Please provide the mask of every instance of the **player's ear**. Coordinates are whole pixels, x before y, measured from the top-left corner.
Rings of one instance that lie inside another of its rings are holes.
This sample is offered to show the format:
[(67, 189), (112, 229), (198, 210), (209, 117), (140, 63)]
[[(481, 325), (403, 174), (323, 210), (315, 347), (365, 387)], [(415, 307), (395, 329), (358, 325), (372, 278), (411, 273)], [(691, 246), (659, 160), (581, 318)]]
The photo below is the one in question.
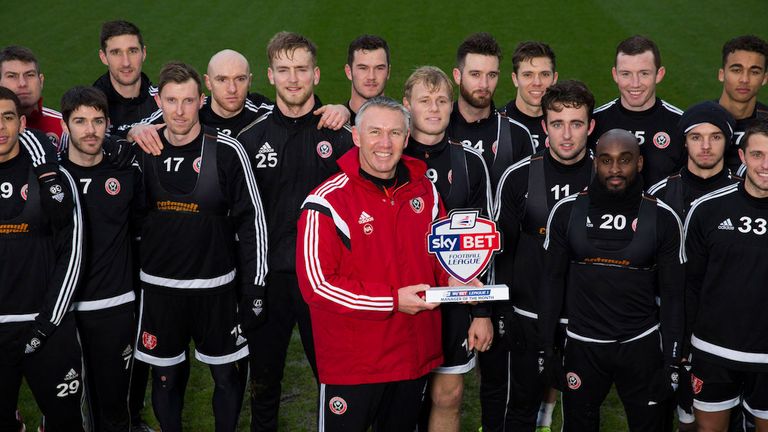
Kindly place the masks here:
[(248, 76), (248, 81), (247, 86), (249, 89), (252, 83), (252, 73), (249, 73)]
[(614, 82), (618, 84), (618, 76), (617, 71), (615, 66), (613, 67), (612, 68), (612, 75)]
[(318, 85), (320, 81), (320, 68), (317, 66), (315, 66), (314, 69), (314, 85)]
[(346, 77), (351, 81), (352, 80), (352, 76), (351, 69), (350, 65), (346, 64), (345, 63), (344, 69)]
[(142, 49), (142, 62), (143, 64), (146, 58), (146, 46), (143, 46)]
[(545, 119), (542, 119), (541, 121), (541, 125), (546, 134), (548, 135), (548, 131), (547, 126)]
[(19, 133), (21, 133), (25, 131), (26, 129), (26, 116), (24, 115), (20, 115), (20, 124)]
[(99, 49), (99, 57), (104, 66), (108, 66), (108, 64), (106, 54), (102, 49)]
[(452, 73), (453, 77), (454, 80), (457, 85), (460, 85), (461, 81), (461, 72), (458, 68), (454, 68)]
[(720, 68), (718, 72), (718, 79), (720, 82), (724, 82), (724, 72), (725, 72), (723, 68)]
[(741, 162), (746, 166), (746, 158), (744, 150), (741, 148), (738, 149), (738, 154)]
[(212, 91), (212, 87), (209, 75), (208, 74), (204, 74), (204, 80), (206, 87), (209, 91)]
[(202, 109), (205, 103), (206, 97), (205, 93), (201, 93), (200, 96), (198, 109)]
[(517, 88), (519, 87), (519, 85), (516, 72), (512, 72), (511, 75), (512, 81), (514, 86)]
[(642, 172), (644, 161), (644, 159), (642, 155), (638, 155), (637, 166), (637, 171), (638, 173)]
[(70, 133), (67, 126), (66, 122), (62, 119), (61, 118), (60, 123), (61, 127), (64, 133), (70, 135)]
[(267, 69), (267, 73), (268, 79), (271, 85), (275, 85), (273, 73), (273, 71), (270, 66)]
[(154, 97), (156, 104), (159, 107), (161, 107), (161, 99), (159, 91), (154, 96)]
[(410, 111), (411, 109), (410, 104), (407, 98), (405, 97), (403, 97), (403, 106)]
[(553, 83), (551, 84), (556, 84), (558, 79), (558, 73), (555, 71), (553, 75)]
[(593, 132), (596, 123), (594, 119), (591, 119), (589, 122), (589, 126), (587, 135), (589, 136)]
[(360, 147), (360, 138), (358, 128), (356, 125), (353, 125), (351, 129), (352, 129), (352, 136), (353, 142), (355, 146)]
[(660, 83), (663, 79), (665, 75), (666, 70), (664, 66), (662, 66), (657, 70), (656, 75), (656, 81), (655, 79), (656, 84)]
[(44, 78), (45, 78), (43, 73), (39, 73), (40, 84), (41, 90), (43, 89), (44, 85)]

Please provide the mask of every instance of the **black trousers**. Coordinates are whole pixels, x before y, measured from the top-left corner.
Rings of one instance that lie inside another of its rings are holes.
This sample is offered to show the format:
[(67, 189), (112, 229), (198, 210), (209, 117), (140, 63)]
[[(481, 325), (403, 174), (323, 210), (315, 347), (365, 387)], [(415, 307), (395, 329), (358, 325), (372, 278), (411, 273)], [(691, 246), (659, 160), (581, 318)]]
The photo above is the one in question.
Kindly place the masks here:
[(267, 294), (266, 311), (267, 315), (266, 322), (256, 329), (246, 332), (249, 346), (251, 409), (251, 431), (277, 431), (281, 388), (288, 347), (294, 326), (298, 324), (304, 350), (315, 377), (317, 380), (317, 370), (314, 351), (314, 346), (308, 307), (300, 294), (296, 274), (271, 273), (268, 277), (266, 290)]
[(320, 385), (320, 401), (318, 427), (319, 432), (365, 432), (372, 426), (374, 432), (394, 432), (413, 431), (416, 426), (427, 382), (427, 375), (418, 379), (383, 383), (352, 385)]
[[(479, 364), (481, 373), (480, 393), (483, 432), (503, 431), (508, 432), (533, 432), (536, 427), (536, 421), (539, 407), (548, 387), (538, 371), (538, 350), (536, 321), (511, 313), (494, 319), (495, 335), (491, 350), (479, 354)], [(499, 334), (499, 320), (503, 321), (504, 335)]]
[(70, 432), (83, 430), (81, 403), (83, 391), (81, 349), (77, 337), (74, 318), (71, 314), (67, 314), (56, 330), (48, 339), (40, 351), (30, 355), (24, 355), (24, 347), (30, 333), (31, 322), (5, 323), (0, 325), (0, 432), (17, 432), (20, 426), (15, 417), (22, 378), (25, 378), (40, 410), (45, 417), (46, 432)]
[(95, 430), (100, 432), (123, 431), (127, 430), (129, 425), (128, 402), (129, 381), (132, 372), (136, 325), (133, 302), (102, 310), (76, 312), (76, 319), (84, 356), (86, 393)]
[(564, 367), (566, 374), (566, 384), (563, 394), (564, 432), (598, 432), (600, 421), (600, 407), (610, 390), (612, 383), (616, 385), (617, 392), (626, 412), (630, 432), (652, 432), (664, 430), (665, 416), (664, 404), (648, 405), (650, 397), (649, 385), (657, 371), (663, 366), (659, 332), (654, 332), (640, 339), (625, 343), (590, 343), (568, 338), (564, 350)]

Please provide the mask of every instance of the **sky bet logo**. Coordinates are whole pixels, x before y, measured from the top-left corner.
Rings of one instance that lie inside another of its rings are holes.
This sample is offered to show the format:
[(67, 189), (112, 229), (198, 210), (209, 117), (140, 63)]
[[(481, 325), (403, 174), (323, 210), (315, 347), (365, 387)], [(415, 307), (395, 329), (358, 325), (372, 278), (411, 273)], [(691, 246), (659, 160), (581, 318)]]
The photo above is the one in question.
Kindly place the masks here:
[(427, 238), (429, 253), (435, 254), (443, 268), (452, 276), (465, 284), (479, 275), (487, 266), (494, 253), (501, 250), (501, 237), (493, 221), (479, 217), (479, 210), (455, 209), (447, 217), (433, 222), (431, 227), (431, 231)]

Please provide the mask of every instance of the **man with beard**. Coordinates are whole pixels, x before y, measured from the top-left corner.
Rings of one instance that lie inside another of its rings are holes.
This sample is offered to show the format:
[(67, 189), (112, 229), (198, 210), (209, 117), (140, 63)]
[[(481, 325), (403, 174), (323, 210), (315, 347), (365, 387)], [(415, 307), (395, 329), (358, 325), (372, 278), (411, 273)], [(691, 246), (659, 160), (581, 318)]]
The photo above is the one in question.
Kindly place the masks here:
[[(207, 72), (204, 76), (206, 86), (211, 93), (199, 113), (201, 123), (207, 126), (214, 127), (221, 132), (233, 137), (237, 136), (244, 127), (252, 123), (261, 116), (272, 111), (274, 103), (263, 95), (249, 92), (252, 78), (248, 61), (241, 53), (226, 48), (213, 55), (209, 61)], [(164, 125), (150, 125), (146, 122), (131, 128), (131, 138), (145, 151), (157, 155), (162, 150), (162, 143), (156, 130)], [(313, 115), (320, 116), (317, 128), (325, 127), (335, 130), (342, 128), (348, 121), (350, 114), (344, 105), (324, 105), (314, 110)]]
[(276, 103), (271, 111), (243, 129), (238, 136), (253, 164), (254, 172), (262, 194), (269, 234), (269, 269), (265, 305), (266, 322), (260, 327), (243, 326), (251, 347), (250, 363), (252, 404), (252, 431), (277, 430), (282, 379), (288, 347), (293, 328), (298, 323), (304, 349), (308, 360), (316, 376), (314, 349), (308, 308), (301, 296), (296, 275), (296, 228), (302, 202), (313, 189), (339, 169), (335, 161), (353, 146), (350, 131), (346, 128), (336, 131), (318, 128), (319, 118), (312, 113), (323, 105), (313, 91), (320, 78), (320, 71), (317, 65), (317, 48), (309, 39), (296, 33), (278, 32), (267, 45), (267, 56), (269, 60), (268, 77), (276, 92)]
[[(686, 111), (681, 118), (678, 128), (684, 137), (688, 156), (687, 166), (682, 168), (680, 172), (665, 179), (648, 189), (648, 193), (662, 199), (674, 209), (680, 218), (684, 219), (693, 201), (710, 192), (741, 181), (724, 166), (724, 153), (733, 136), (734, 121), (732, 115), (714, 101), (708, 101), (693, 106)], [(681, 380), (682, 386), (678, 395), (678, 417), (680, 424), (680, 430), (694, 430), (694, 418), (691, 403), (692, 390), (690, 386), (690, 380)], [(686, 357), (687, 349), (682, 358)]]
[(743, 175), (743, 168), (738, 154), (739, 146), (747, 128), (755, 119), (768, 117), (768, 106), (756, 100), (760, 90), (768, 81), (768, 43), (764, 40), (752, 35), (738, 36), (725, 43), (722, 50), (722, 67), (718, 73), (718, 78), (723, 84), (723, 89), (718, 102), (736, 119), (732, 143), (726, 148), (725, 165), (734, 172), (741, 167), (738, 174)]
[(0, 50), (0, 85), (14, 91), (21, 103), (21, 112), (18, 114), (26, 117), (26, 128), (37, 129), (45, 133), (53, 144), (58, 146), (62, 138), (61, 115), (58, 111), (43, 106), (42, 91), (45, 77), (40, 71), (40, 65), (34, 53), (26, 47), (16, 46), (8, 46)]
[(79, 337), (83, 347), (86, 391), (93, 428), (100, 431), (127, 431), (130, 423), (126, 402), (133, 368), (133, 347), (135, 342), (134, 267), (130, 240), (136, 235), (136, 216), (143, 199), (140, 174), (135, 167), (118, 168), (109, 163), (101, 151), (109, 122), (106, 96), (99, 89), (92, 87), (73, 87), (62, 96), (62, 126), (69, 138), (63, 165), (70, 171), (80, 187), (87, 233), (84, 265), (85, 275), (73, 302)]
[(490, 175), (493, 192), (501, 175), (509, 166), (534, 152), (534, 146), (529, 132), (525, 126), (498, 113), (493, 103), (493, 95), (498, 83), (501, 49), (495, 39), (489, 33), (475, 33), (466, 38), (457, 49), (456, 67), (453, 71), (453, 77), (460, 90), (458, 100), (454, 105), (447, 133), (450, 138), (475, 149), (482, 154)]
[(549, 87), (541, 100), (544, 126), (550, 146), (508, 168), (503, 175), (498, 187), (496, 219), (504, 237), (505, 249), (495, 257), (496, 281), (510, 286), (510, 301), (494, 303), (494, 320), (497, 324), (499, 342), (489, 351), (480, 355), (482, 423), (484, 431), (522, 430), (533, 431), (535, 426), (549, 427), (556, 397), (555, 391), (550, 405), (545, 407), (540, 424), (537, 415), (542, 399), (547, 393), (546, 383), (538, 374), (539, 334), (537, 327), (539, 292), (546, 279), (547, 270), (542, 246), (546, 230), (547, 216), (554, 205), (565, 197), (582, 190), (590, 183), (594, 165), (586, 147), (588, 137), (595, 125), (591, 117), (595, 102), (592, 94), (583, 83), (576, 81), (563, 81)]
[(344, 69), (347, 77), (351, 82), (351, 96), (346, 105), (351, 114), (350, 123), (354, 124), (355, 116), (362, 104), (373, 97), (382, 95), (385, 90), (386, 84), (390, 76), (390, 52), (387, 42), (379, 36), (363, 34), (349, 44), (347, 62)]
[[(664, 79), (665, 69), (662, 65), (659, 49), (655, 42), (643, 36), (633, 36), (619, 43), (616, 50), (615, 65), (612, 69), (612, 75), (620, 93), (620, 97), (597, 108), (594, 114), (596, 126), (593, 136), (595, 139), (608, 130), (618, 128), (628, 130), (634, 134), (638, 140), (644, 163), (642, 175), (646, 188), (676, 172), (685, 164), (686, 158), (683, 137), (677, 132), (677, 124), (682, 114), (680, 109), (657, 97), (656, 86)], [(594, 149), (594, 140), (589, 147)]]
[[(491, 193), (487, 171), (481, 155), (475, 149), (450, 141), (445, 132), (449, 122), (452, 105), (453, 88), (447, 75), (437, 67), (425, 66), (414, 71), (405, 83), (403, 104), (410, 111), (412, 120), (411, 134), (404, 154), (423, 161), (427, 164), (426, 176), (435, 186), (447, 210), (472, 208), (479, 210), (482, 215), (489, 217), (490, 213)], [(463, 374), (473, 369), (476, 363), (475, 353), (487, 350), (491, 345), (493, 333), (489, 305), (443, 304), (440, 308), (442, 319), (442, 339), (444, 358), (443, 364), (434, 370), (429, 386), (431, 405), (423, 407), (429, 414), (429, 431), (458, 431), (460, 424), (459, 417), (463, 391)]]
[(540, 151), (546, 146), (547, 135), (544, 129), (544, 118), (541, 100), (548, 87), (557, 82), (555, 54), (547, 43), (535, 41), (528, 41), (518, 44), (512, 58), (513, 71), (511, 75), (513, 83), (517, 90), (516, 97), (503, 108), (506, 116), (521, 123), (529, 129), (536, 151)]
[[(549, 276), (541, 293), (539, 323), (543, 344), (542, 369), (555, 385), (563, 386), (564, 430), (599, 431), (600, 406), (614, 383), (625, 409), (630, 431), (658, 431), (664, 428), (663, 402), (670, 398), (677, 383), (683, 330), (683, 291), (685, 258), (680, 220), (668, 205), (644, 193), (640, 172), (644, 163), (635, 135), (625, 130), (616, 129), (607, 132), (599, 138), (594, 162), (596, 175), (587, 190), (563, 199), (555, 205), (548, 219), (544, 244)], [(568, 320), (563, 358), (555, 353), (555, 337), (559, 319), (565, 308)], [(660, 307), (655, 299), (658, 294), (661, 298)]]
[(693, 406), (698, 430), (727, 431), (731, 410), (741, 403), (755, 418), (756, 431), (768, 431), (768, 347), (765, 336), (768, 326), (764, 307), (768, 299), (765, 287), (766, 274), (765, 257), (768, 244), (765, 240), (768, 222), (768, 119), (757, 119), (746, 131), (739, 152), (742, 162), (747, 166), (744, 183), (734, 184), (705, 195), (694, 203), (688, 214), (685, 225), (686, 247), (689, 257), (686, 290), (686, 320), (691, 333)]
[(212, 402), (217, 431), (235, 431), (239, 416), (243, 395), (236, 361), (248, 356), (248, 347), (238, 328), (258, 325), (263, 318), (260, 307), (265, 296), (266, 258), (266, 227), (259, 193), (248, 158), (239, 141), (199, 123), (198, 111), (203, 101), (200, 76), (190, 65), (171, 62), (161, 70), (156, 101), (162, 110), (166, 127), (158, 131), (165, 145), (160, 156), (141, 154), (139, 158), (147, 197), (148, 213), (142, 228), (140, 277), (142, 289), (141, 311), (136, 359), (152, 365), (154, 409), (163, 431), (180, 431), (182, 409), (189, 369), (187, 360), (190, 338), (195, 341), (195, 357), (209, 366), (215, 385)]

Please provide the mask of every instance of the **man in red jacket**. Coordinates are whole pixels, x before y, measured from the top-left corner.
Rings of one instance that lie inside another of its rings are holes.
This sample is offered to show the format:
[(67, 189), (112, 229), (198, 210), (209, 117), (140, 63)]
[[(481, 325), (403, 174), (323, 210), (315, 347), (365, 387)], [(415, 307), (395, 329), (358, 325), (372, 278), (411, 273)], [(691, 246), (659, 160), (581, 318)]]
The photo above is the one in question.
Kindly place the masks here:
[(362, 106), (356, 117), (353, 139), (356, 146), (337, 161), (342, 171), (321, 184), (305, 200), (298, 226), (297, 271), (301, 292), (310, 309), (320, 383), (319, 429), (326, 431), (366, 431), (373, 424), (376, 431), (407, 431), (415, 428), (428, 373), (442, 363), (440, 317), (435, 303), (425, 303), (422, 293), (431, 286), (447, 286), (450, 279), (434, 257), (428, 254), (425, 237), (432, 222), (444, 214), (437, 192), (425, 176), (426, 165), (421, 161), (402, 155), (409, 133), (410, 114), (403, 106), (386, 97), (375, 97)]

